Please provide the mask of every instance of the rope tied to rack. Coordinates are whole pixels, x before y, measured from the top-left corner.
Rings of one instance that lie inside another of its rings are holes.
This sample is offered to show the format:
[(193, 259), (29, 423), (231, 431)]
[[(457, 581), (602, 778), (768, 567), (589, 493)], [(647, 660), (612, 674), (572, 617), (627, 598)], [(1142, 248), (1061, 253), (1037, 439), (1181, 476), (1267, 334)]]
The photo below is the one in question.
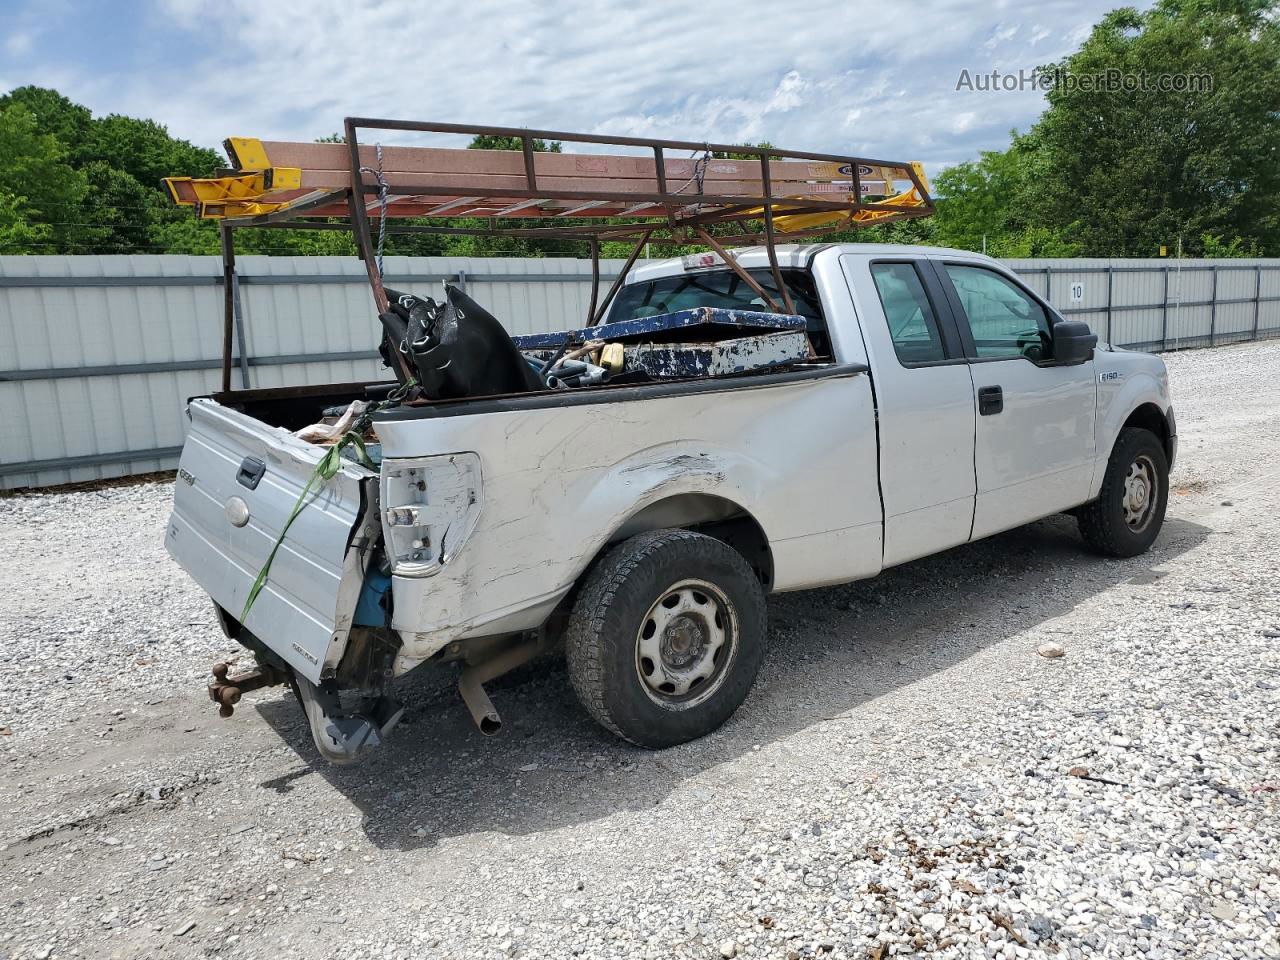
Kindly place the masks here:
[(369, 173), (374, 177), (379, 189), (379, 226), (376, 253), (376, 264), (379, 277), (384, 275), (383, 267), (389, 187), (384, 175), (383, 166), (383, 154), (380, 142), (375, 145), (377, 165), (376, 169), (365, 166), (359, 168), (360, 173)]
[[(706, 171), (712, 158), (709, 144), (704, 144), (702, 155), (695, 162), (693, 175), (672, 193), (681, 195), (688, 186), (696, 183), (698, 195), (704, 194), (704, 182)], [(696, 154), (696, 150), (690, 153), (691, 160)]]
[(708, 144), (704, 142), (703, 155), (695, 164), (694, 177), (697, 183), (697, 191), (700, 195), (704, 193), (704, 182), (705, 174), (711, 158), (711, 152)]

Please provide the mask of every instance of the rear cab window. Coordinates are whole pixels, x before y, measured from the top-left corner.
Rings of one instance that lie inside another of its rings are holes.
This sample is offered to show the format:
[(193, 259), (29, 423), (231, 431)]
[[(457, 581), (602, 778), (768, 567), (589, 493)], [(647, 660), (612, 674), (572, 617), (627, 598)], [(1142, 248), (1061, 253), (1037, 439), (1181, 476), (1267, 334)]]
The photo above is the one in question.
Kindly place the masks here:
[[(711, 307), (762, 312), (772, 312), (760, 296), (731, 269), (686, 273), (627, 284), (618, 292), (606, 318), (608, 322), (625, 321), (701, 307)], [(820, 301), (812, 277), (807, 270), (789, 268), (780, 271), (797, 313), (806, 318), (809, 338), (818, 356), (830, 356), (830, 345)], [(783, 302), (770, 269), (766, 267), (747, 270), (751, 277), (778, 303)]]
[(876, 262), (871, 265), (871, 274), (875, 283), (896, 355), (902, 366), (913, 366), (944, 361), (947, 357), (937, 317), (915, 264), (911, 262)]

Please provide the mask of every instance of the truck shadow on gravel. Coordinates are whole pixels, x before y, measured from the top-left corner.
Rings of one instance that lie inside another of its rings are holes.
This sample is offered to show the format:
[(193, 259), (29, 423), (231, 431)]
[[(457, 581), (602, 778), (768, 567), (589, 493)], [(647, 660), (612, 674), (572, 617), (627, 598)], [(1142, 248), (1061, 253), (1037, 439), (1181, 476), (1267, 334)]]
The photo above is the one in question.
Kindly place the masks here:
[[(303, 765), (260, 784), (286, 796), (300, 779), (318, 774), (362, 814), (362, 828), (375, 845), (387, 850), (410, 850), (435, 844), (440, 838), (487, 832), (519, 836), (566, 827), (624, 811), (651, 808), (687, 780), (753, 749), (784, 738), (959, 663), (985, 648), (1057, 618), (1087, 599), (1130, 580), (1136, 589), (1159, 590), (1153, 569), (1204, 542), (1208, 528), (1171, 517), (1150, 554), (1121, 562), (1087, 554), (1070, 518), (1057, 517), (890, 570), (875, 580), (769, 598), (769, 653), (748, 702), (721, 730), (701, 740), (658, 753), (632, 748), (596, 726), (577, 704), (561, 660), (548, 657), (488, 685), (505, 725), (498, 737), (486, 738), (475, 729), (455, 689), (452, 672), (423, 670), (400, 681), (407, 714), (390, 742), (357, 768), (336, 768), (319, 759), (297, 705), (291, 697), (257, 705), (262, 718), (296, 751)], [(1042, 636), (1017, 653), (1031, 659)], [(1069, 649), (1071, 635), (1049, 634)]]

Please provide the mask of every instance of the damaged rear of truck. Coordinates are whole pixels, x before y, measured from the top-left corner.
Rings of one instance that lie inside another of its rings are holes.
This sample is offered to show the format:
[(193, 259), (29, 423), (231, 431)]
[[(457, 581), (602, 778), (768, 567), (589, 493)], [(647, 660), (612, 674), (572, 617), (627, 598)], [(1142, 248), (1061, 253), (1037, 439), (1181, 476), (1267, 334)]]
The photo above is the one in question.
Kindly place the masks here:
[[(444, 403), (427, 415), (408, 408), (386, 408), (372, 422), (382, 450), (379, 470), (345, 459), (335, 475), (308, 497), (279, 546), (265, 583), (244, 619), (239, 614), (324, 451), (295, 437), (286, 411), (251, 396), (194, 399), (168, 536), (169, 551), (210, 592), (227, 633), (254, 651), (269, 674), (294, 682), (323, 755), (340, 763), (384, 738), (400, 709), (390, 699), (389, 681), (424, 663), (462, 662), (461, 691), (482, 730), (495, 733), (501, 722), (480, 684), (556, 643), (575, 617), (589, 621), (600, 611), (591, 597), (578, 610), (583, 576), (616, 544), (631, 542), (637, 534), (679, 530), (694, 534), (729, 572), (723, 581), (697, 563), (689, 564), (682, 637), (666, 637), (686, 652), (659, 650), (650, 658), (654, 700), (673, 709), (702, 684), (712, 693), (725, 659), (758, 658), (763, 637), (763, 591), (816, 583), (811, 552), (850, 534), (850, 527), (879, 521), (873, 488), (862, 501), (851, 500), (846, 480), (876, 458), (868, 379), (857, 369), (818, 365), (726, 383), (712, 381), (637, 385), (612, 390)], [(847, 410), (855, 427), (834, 438), (810, 427), (832, 409)], [(217, 690), (220, 703), (234, 704), (238, 684)], [(354, 690), (365, 702), (344, 709), (339, 695)], [(848, 518), (828, 506), (838, 502), (868, 515)], [(642, 743), (648, 735), (638, 727), (623, 734)]]
[[(281, 682), (293, 685), (323, 758), (349, 764), (383, 741), (402, 715), (393, 680), (425, 664), (460, 666), (459, 691), (481, 730), (493, 734), (502, 724), (483, 684), (563, 642), (574, 687), (587, 710), (608, 729), (641, 746), (662, 747), (700, 736), (722, 723), (746, 697), (763, 653), (766, 593), (874, 575), (879, 551), (845, 549), (856, 538), (880, 538), (875, 407), (867, 365), (838, 359), (808, 262), (817, 248), (775, 248), (775, 229), (810, 232), (927, 214), (933, 208), (915, 165), (751, 148), (752, 160), (716, 162), (714, 145), (391, 121), (347, 120), (347, 144), (297, 145), (228, 140), (234, 171), (204, 180), (170, 180), (173, 198), (222, 223), (228, 294), (222, 391), (192, 400), (167, 537), (169, 553), (210, 593), (224, 631), (254, 654), (254, 666), (219, 664), (209, 693), (227, 717), (247, 691)], [(232, 229), (244, 226), (331, 226), (337, 216), (349, 223), (365, 261), (382, 329), (382, 354), (394, 381), (231, 391)], [(384, 287), (380, 243), (397, 216), (420, 218), (399, 229), (447, 232), (465, 229), (421, 219), (446, 213), (490, 217), (485, 232), (560, 235), (588, 240), (594, 263), (591, 305), (583, 328), (515, 339), (463, 291), (448, 287), (441, 302)], [(520, 153), (359, 146), (358, 128), (517, 136), (526, 146)], [(711, 252), (683, 260), (681, 289), (620, 295), (645, 243), (702, 241)], [(651, 158), (614, 157), (531, 154), (535, 138), (602, 143), (650, 152)], [(632, 255), (602, 301), (598, 293), (600, 240), (634, 240)], [(577, 226), (503, 227), (513, 215), (588, 218)], [(764, 241), (749, 269), (723, 243), (742, 239)], [(675, 162), (668, 151), (689, 149), (703, 156)]]

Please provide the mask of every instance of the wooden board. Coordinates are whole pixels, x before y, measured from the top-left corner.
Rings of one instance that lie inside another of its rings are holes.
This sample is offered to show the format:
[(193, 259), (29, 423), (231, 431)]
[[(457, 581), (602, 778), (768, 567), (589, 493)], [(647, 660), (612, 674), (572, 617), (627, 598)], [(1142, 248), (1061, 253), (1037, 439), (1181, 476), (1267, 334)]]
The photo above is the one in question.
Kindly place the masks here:
[[(385, 172), (478, 175), (504, 175), (525, 177), (524, 156), (518, 151), (383, 146), (381, 155)], [(589, 177), (593, 179), (641, 179), (656, 184), (656, 160), (652, 157), (539, 152), (534, 154), (535, 175), (540, 182), (543, 177)], [(348, 171), (350, 155), (345, 144), (265, 141), (261, 142), (270, 165), (317, 171)], [(802, 160), (773, 160), (770, 164), (770, 178), (775, 181), (850, 180), (850, 164)], [(703, 166), (702, 181), (743, 180), (760, 183), (760, 163), (755, 160), (712, 159)], [(669, 189), (675, 189), (684, 181), (696, 178), (698, 158), (672, 158), (668, 152), (663, 161)], [(909, 180), (904, 168), (863, 166), (859, 172), (864, 178), (884, 180), (884, 171), (891, 171), (890, 178)], [(360, 145), (360, 164), (375, 170), (378, 162), (375, 145)]]
[[(911, 165), (849, 159), (769, 158), (767, 186), (761, 159), (719, 159), (654, 140), (647, 154), (562, 153), (361, 145), (359, 178), (366, 212), (394, 217), (507, 218), (556, 220), (562, 218), (663, 218), (671, 227), (762, 216), (766, 198), (771, 198), (775, 217), (807, 213), (825, 221), (868, 208), (864, 198), (893, 196), (913, 188)], [(230, 138), (225, 145), (234, 168), (209, 179), (168, 178), (166, 182), (176, 202), (195, 206), (202, 217), (238, 219), (269, 215), (274, 219), (345, 217), (352, 179), (350, 149), (344, 144)], [(377, 195), (380, 183), (389, 189), (385, 197)], [(863, 197), (853, 197), (856, 179)], [(663, 178), (658, 177), (660, 155)]]
[[(509, 216), (566, 215), (569, 209), (582, 216), (613, 217), (635, 205), (628, 201), (592, 201), (589, 195), (636, 195), (636, 203), (661, 193), (654, 157), (540, 152), (533, 155), (535, 188), (530, 190), (523, 152), (383, 146), (380, 166), (384, 179), (398, 191), (391, 199), (397, 216)], [(262, 152), (271, 166), (300, 169), (301, 181), (299, 188), (268, 190), (255, 199), (264, 203), (287, 203), (317, 190), (340, 190), (349, 186), (348, 150), (344, 144), (263, 141)], [(699, 198), (746, 199), (763, 195), (760, 162), (752, 160), (663, 159), (667, 192), (695, 202)], [(769, 165), (773, 195), (847, 200), (851, 187), (850, 164), (802, 160), (772, 160)], [(859, 166), (863, 195), (892, 192), (895, 180), (907, 182), (906, 168)], [(374, 185), (379, 162), (375, 146), (361, 145), (360, 154), (366, 184)], [(505, 210), (531, 199), (547, 201), (517, 210)], [(631, 211), (636, 215), (663, 209), (653, 204)], [(191, 191), (178, 182), (174, 190), (183, 198)], [(469, 209), (463, 209), (468, 196), (478, 201)], [(228, 148), (233, 164), (239, 162), (228, 140)], [(566, 195), (585, 195), (576, 202)]]

